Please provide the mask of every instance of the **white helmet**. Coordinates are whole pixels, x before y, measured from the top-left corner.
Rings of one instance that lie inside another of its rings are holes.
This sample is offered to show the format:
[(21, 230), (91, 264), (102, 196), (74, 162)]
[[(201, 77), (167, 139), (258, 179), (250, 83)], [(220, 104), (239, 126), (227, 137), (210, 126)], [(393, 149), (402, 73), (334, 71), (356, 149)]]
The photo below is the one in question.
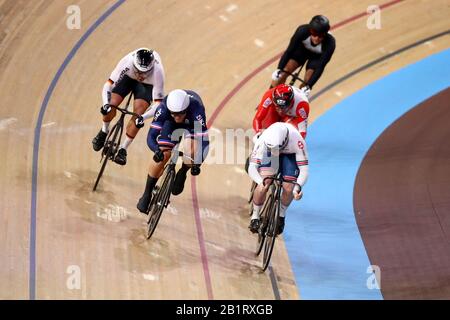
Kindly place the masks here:
[(189, 96), (186, 92), (186, 91), (179, 89), (178, 89), (171, 91), (168, 96), (166, 104), (169, 111), (174, 113), (178, 113), (182, 112), (186, 110), (190, 103)]
[(133, 62), (136, 69), (140, 72), (146, 72), (150, 71), (153, 67), (154, 63), (154, 57), (153, 50), (146, 48), (141, 48), (135, 51), (133, 58)]
[(289, 134), (289, 130), (286, 124), (280, 122), (276, 122), (267, 128), (264, 132), (264, 142), (267, 148), (272, 149), (277, 149), (281, 150), (288, 144)]

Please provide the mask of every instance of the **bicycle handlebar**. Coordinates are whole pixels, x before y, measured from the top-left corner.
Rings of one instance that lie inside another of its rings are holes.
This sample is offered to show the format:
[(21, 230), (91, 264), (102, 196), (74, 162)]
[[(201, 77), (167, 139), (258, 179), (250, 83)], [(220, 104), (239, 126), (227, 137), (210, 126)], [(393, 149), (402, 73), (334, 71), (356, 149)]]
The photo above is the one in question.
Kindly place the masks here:
[(173, 153), (177, 152), (179, 157), (183, 157), (194, 162), (195, 160), (189, 156), (188, 156), (182, 151), (177, 150), (173, 149), (167, 149), (163, 150), (160, 150), (164, 153), (165, 152), (169, 152)]
[(117, 106), (111, 105), (109, 105), (113, 108), (114, 108), (124, 114), (129, 115), (135, 116), (137, 117), (142, 116), (138, 114), (127, 110), (127, 108), (121, 108)]
[(285, 183), (284, 182), (293, 184), (299, 187), (301, 192), (302, 188), (301, 185), (294, 181), (286, 180), (282, 177), (265, 177), (263, 180), (263, 185), (265, 185), (266, 178), (267, 179), (268, 179), (281, 182), (281, 183)]
[(283, 72), (287, 74), (293, 78), (303, 83), (304, 84), (306, 84), (306, 82), (295, 74), (291, 73), (290, 72), (283, 69), (283, 70), (280, 71)]
[(138, 117), (142, 115), (139, 115), (139, 114), (129, 111), (128, 112), (128, 108), (130, 104), (131, 100), (133, 96), (133, 93), (131, 93), (128, 97), (128, 99), (125, 108), (120, 108), (119, 106), (115, 106), (110, 104), (110, 107), (115, 109), (126, 115), (130, 115)]

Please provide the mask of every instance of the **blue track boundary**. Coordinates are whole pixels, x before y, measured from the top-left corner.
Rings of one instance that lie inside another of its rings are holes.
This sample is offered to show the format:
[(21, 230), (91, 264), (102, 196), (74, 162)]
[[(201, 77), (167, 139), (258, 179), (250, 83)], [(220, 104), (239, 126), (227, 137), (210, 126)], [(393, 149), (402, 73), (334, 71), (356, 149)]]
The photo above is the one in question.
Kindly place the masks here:
[[(393, 122), (413, 107), (450, 85), (450, 48), (393, 73), (375, 82), (341, 102), (318, 119), (310, 128), (308, 135), (308, 144), (310, 159), (310, 178), (305, 188), (305, 195), (302, 201), (293, 203), (288, 211), (285, 235), (285, 241), (291, 263), (302, 298), (307, 299), (382, 299), (381, 290), (367, 288), (367, 281), (370, 275), (367, 271), (370, 264), (355, 219), (353, 207), (353, 188), (358, 169), (367, 151), (378, 136)], [(422, 79), (433, 79), (426, 82)]]
[(29, 237), (30, 241), (29, 261), (29, 299), (32, 300), (36, 299), (36, 222), (37, 194), (38, 172), (39, 151), (41, 128), (44, 116), (46, 110), (55, 88), (62, 74), (68, 65), (72, 60), (82, 45), (97, 28), (117, 9), (127, 0), (119, 0), (100, 16), (89, 28), (75, 45), (66, 57), (62, 64), (55, 75), (48, 88), (45, 96), (40, 108), (39, 113), (34, 132), (33, 154), (32, 167), (32, 187), (30, 213), (30, 233)]

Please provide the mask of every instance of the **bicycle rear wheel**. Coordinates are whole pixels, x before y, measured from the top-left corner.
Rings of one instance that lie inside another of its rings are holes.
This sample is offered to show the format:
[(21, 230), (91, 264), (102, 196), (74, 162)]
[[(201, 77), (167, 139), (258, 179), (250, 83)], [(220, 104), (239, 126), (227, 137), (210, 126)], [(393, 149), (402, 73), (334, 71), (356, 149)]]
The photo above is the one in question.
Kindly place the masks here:
[(277, 234), (278, 218), (280, 210), (280, 200), (275, 198), (274, 204), (271, 211), (268, 212), (269, 222), (267, 228), (266, 238), (264, 246), (263, 262), (263, 266), (262, 270), (265, 271), (269, 265), (274, 246)]
[(168, 205), (173, 183), (175, 176), (175, 170), (170, 168), (169, 168), (167, 172), (166, 176), (159, 190), (153, 203), (152, 211), (149, 217), (148, 222), (147, 239), (150, 239), (155, 230), (164, 209)]
[[(93, 191), (96, 191), (98, 185), (106, 167), (107, 161), (113, 159), (116, 152), (118, 143), (116, 141), (118, 134), (120, 130), (119, 124), (116, 124), (110, 131), (108, 135), (104, 146), (102, 150), (102, 156), (103, 158), (101, 168), (98, 175), (93, 188)], [(112, 136), (112, 137), (111, 141), (109, 138)], [(106, 152), (105, 150), (106, 147)]]

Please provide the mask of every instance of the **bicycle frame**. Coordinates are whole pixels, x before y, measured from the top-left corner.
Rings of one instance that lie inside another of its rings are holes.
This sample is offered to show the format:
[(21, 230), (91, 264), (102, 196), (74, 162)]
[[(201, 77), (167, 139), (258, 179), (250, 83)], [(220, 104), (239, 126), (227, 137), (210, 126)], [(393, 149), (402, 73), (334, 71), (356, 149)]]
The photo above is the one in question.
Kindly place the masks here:
[[(120, 118), (119, 119), (114, 125), (110, 131), (105, 142), (105, 146), (111, 140), (115, 142), (118, 133), (119, 139), (117, 142), (117, 146), (120, 146), (122, 135), (123, 135), (124, 121), (126, 115), (129, 115), (138, 117), (139, 115), (133, 112), (128, 111), (131, 99), (133, 95), (131, 93), (127, 101), (125, 108), (121, 108), (117, 106), (111, 106), (111, 107), (121, 112)], [(103, 150), (102, 153), (102, 159), (105, 154), (105, 150)], [(112, 139), (110, 139), (110, 138), (112, 134), (114, 134)], [(112, 155), (116, 154), (114, 152)], [(118, 130), (115, 129), (118, 128)]]
[(147, 212), (149, 214), (147, 224), (148, 224), (147, 235), (147, 240), (151, 237), (154, 232), (157, 225), (164, 209), (170, 204), (170, 197), (175, 179), (175, 169), (177, 161), (179, 157), (184, 157), (189, 159), (193, 161), (192, 157), (186, 156), (182, 151), (178, 151), (179, 143), (171, 150), (164, 150), (167, 152), (171, 152), (171, 157), (166, 165), (165, 164), (162, 182), (160, 185), (156, 186), (153, 192), (152, 199), (149, 205)]
[(133, 112), (128, 111), (128, 110), (133, 94), (131, 93), (127, 101), (125, 108), (111, 106), (122, 113), (118, 121), (114, 125), (109, 132), (106, 139), (101, 153), (101, 157), (100, 162), (103, 162), (95, 183), (93, 189), (95, 191), (103, 174), (108, 160), (113, 160), (116, 154), (121, 143), (121, 139), (123, 132), (125, 115), (140, 116)]
[(283, 69), (282, 72), (286, 73), (286, 74), (292, 78), (289, 84), (292, 86), (293, 86), (296, 80), (300, 81), (302, 84), (306, 84), (304, 80), (303, 79), (299, 77), (300, 73), (302, 70), (304, 66), (304, 64), (300, 66), (297, 72), (292, 73), (288, 71)]
[[(264, 246), (263, 264), (262, 271), (265, 271), (269, 265), (274, 246), (275, 240), (277, 236), (278, 221), (281, 204), (281, 194), (284, 182), (297, 185), (301, 188), (296, 182), (284, 180), (279, 172), (275, 177), (267, 177), (263, 179), (263, 185), (267, 179), (272, 180), (269, 192), (264, 203), (261, 216), (262, 222), (258, 235), (258, 240), (256, 250), (256, 255), (259, 255)], [(267, 240), (268, 237), (271, 241)]]

